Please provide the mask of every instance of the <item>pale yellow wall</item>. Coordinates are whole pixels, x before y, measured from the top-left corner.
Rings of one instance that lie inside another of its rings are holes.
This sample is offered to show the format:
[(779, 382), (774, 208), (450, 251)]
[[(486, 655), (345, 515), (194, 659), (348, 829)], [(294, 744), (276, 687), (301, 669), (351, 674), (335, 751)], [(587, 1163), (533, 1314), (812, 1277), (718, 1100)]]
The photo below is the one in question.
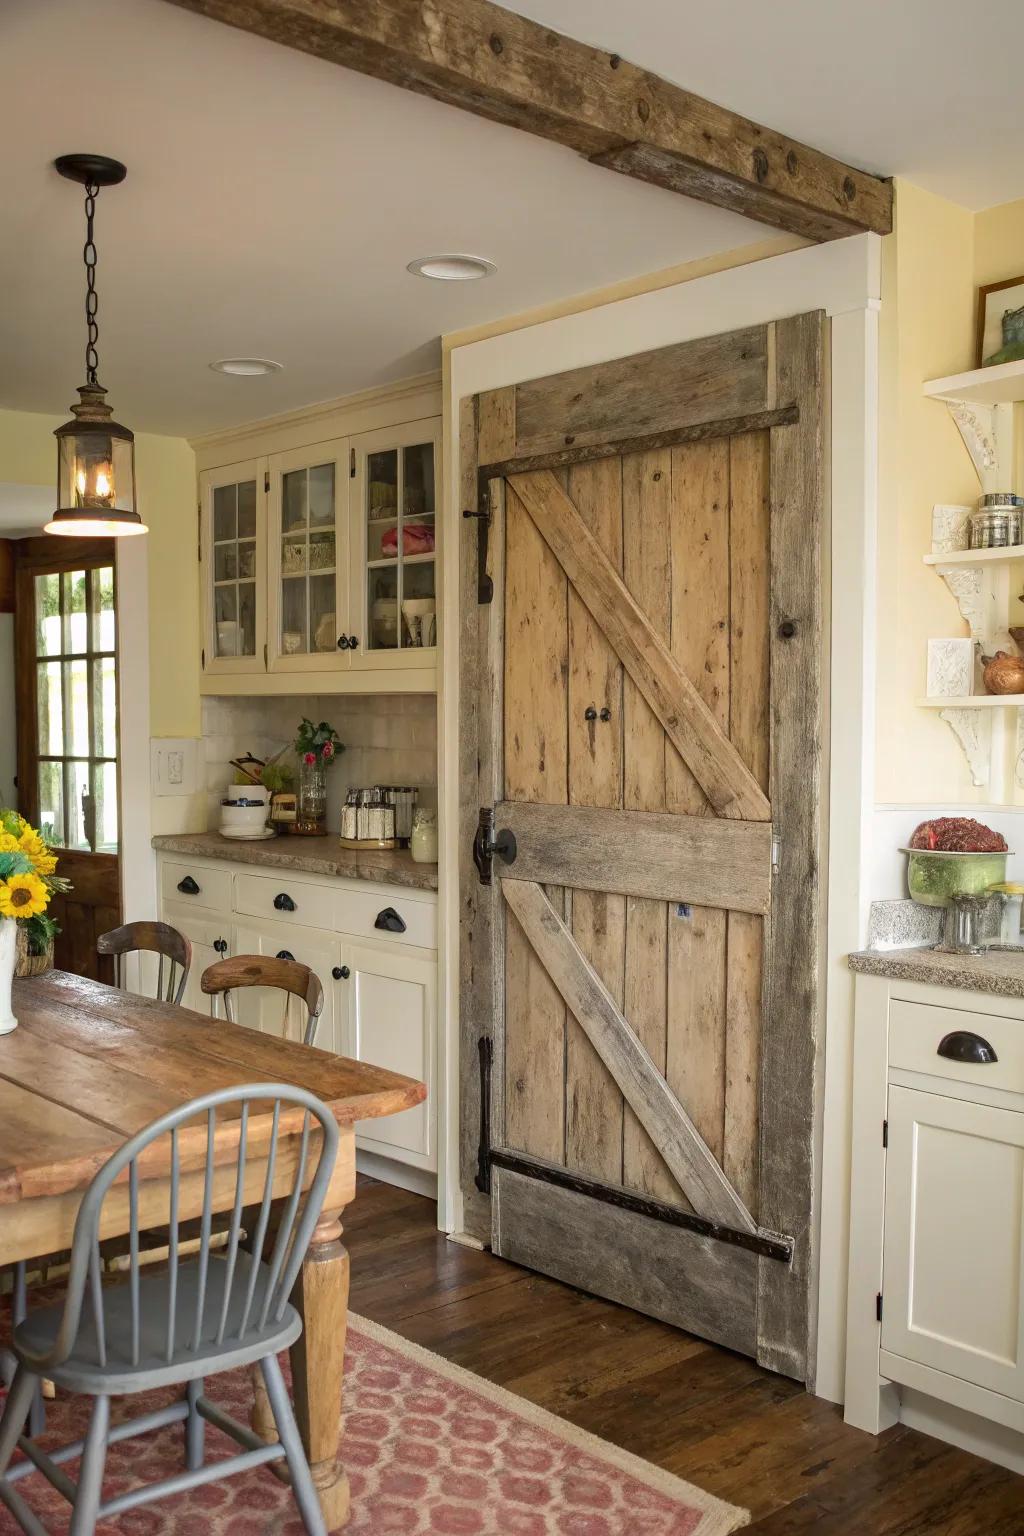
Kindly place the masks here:
[[(136, 437), (136, 463), (139, 509), (150, 530), (148, 538), (150, 641), (150, 734), (161, 736), (196, 736), (200, 735), (199, 681), (199, 588), (197, 542), (195, 461), (192, 449), (185, 440), (142, 433)], [(53, 431), (64, 418), (0, 410), (0, 481), (30, 485), (55, 485), (56, 453)]]
[(940, 576), (921, 562), (931, 545), (931, 508), (937, 502), (972, 504), (980, 493), (977, 478), (958, 432), (943, 404), (925, 398), (921, 389), (926, 380), (972, 367), (974, 339), (974, 214), (907, 183), (897, 183), (895, 231), (883, 241), (880, 382), (878, 702), (877, 800), (881, 803), (980, 802), (986, 794), (972, 785), (965, 757), (947, 725), (932, 712), (916, 708), (914, 701), (925, 694), (928, 638), (966, 636), (969, 631)]
[(975, 216), (975, 265), (974, 280), (978, 286), (1024, 275), (1024, 199), (985, 210)]

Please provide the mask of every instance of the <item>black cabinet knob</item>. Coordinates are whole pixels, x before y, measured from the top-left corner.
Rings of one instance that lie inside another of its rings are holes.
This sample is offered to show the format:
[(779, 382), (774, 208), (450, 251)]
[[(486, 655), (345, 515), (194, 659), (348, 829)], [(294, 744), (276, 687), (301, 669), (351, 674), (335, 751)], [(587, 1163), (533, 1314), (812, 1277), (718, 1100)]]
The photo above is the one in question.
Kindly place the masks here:
[(296, 909), (296, 902), (286, 893), (279, 893), (274, 899), (273, 905), (275, 909), (279, 911), (294, 912)]
[(214, 951), (223, 956), (226, 952), (228, 947), (226, 940), (220, 938), (214, 941), (213, 945)]
[(341, 650), (347, 650), (349, 647), (349, 638), (345, 635), (338, 636), (337, 647)]
[(374, 925), (376, 929), (396, 933), (405, 933), (407, 925), (400, 915), (393, 907), (387, 907), (377, 914)]
[(191, 875), (187, 875), (177, 884), (177, 888), (180, 893), (192, 896), (199, 894), (200, 888), (195, 879)]
[(359, 637), (351, 634), (348, 638), (348, 645), (350, 649), (354, 650), (358, 648), (359, 644)]
[(969, 1031), (954, 1031), (943, 1037), (937, 1049), (937, 1054), (947, 1059), (972, 1064), (991, 1064), (999, 1061), (996, 1052), (989, 1042), (979, 1035)]
[(277, 953), (276, 958), (280, 960), (294, 961), (295, 959), (294, 954), (286, 949), (283, 949)]
[(332, 969), (332, 977), (336, 980), (348, 979), (351, 975), (350, 968), (346, 965), (341, 966), (337, 966)]

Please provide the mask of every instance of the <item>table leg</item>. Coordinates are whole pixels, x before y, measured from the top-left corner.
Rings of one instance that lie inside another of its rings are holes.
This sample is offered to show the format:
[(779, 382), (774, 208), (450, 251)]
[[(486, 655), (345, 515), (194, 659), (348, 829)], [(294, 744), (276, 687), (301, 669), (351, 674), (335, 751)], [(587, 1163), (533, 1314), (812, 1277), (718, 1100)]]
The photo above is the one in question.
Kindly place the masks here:
[(297, 1420), (329, 1532), (339, 1530), (349, 1517), (349, 1483), (337, 1457), (341, 1428), (342, 1387), (349, 1286), (349, 1256), (341, 1241), (341, 1211), (323, 1212), (314, 1232), (292, 1300), (303, 1316), (303, 1332), (291, 1351), (294, 1402)]

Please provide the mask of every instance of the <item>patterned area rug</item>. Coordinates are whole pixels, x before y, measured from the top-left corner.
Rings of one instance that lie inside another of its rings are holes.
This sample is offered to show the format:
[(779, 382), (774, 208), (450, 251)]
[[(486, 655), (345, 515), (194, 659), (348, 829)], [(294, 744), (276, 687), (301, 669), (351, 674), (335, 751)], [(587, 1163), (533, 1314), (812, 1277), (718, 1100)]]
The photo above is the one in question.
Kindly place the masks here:
[[(346, 1536), (723, 1536), (748, 1523), (748, 1513), (728, 1504), (358, 1316), (350, 1315), (346, 1361), (346, 1415), (342, 1454), (351, 1481), (352, 1511)], [(264, 1469), (128, 1512), (97, 1529), (136, 1536), (303, 1536), (290, 1491)], [(105, 1497), (183, 1470), (182, 1428), (177, 1425), (112, 1447), (107, 1466)], [(68, 1528), (68, 1506), (39, 1475), (20, 1481), (18, 1489), (56, 1536)], [(47, 1449), (81, 1436), (89, 1409), (82, 1401), (64, 1398), (48, 1405)], [(247, 1371), (212, 1378), (208, 1395), (243, 1422), (247, 1422), (253, 1394)], [(172, 1399), (167, 1390), (114, 1401), (113, 1420), (136, 1416)], [(207, 1459), (223, 1459), (236, 1449), (232, 1441), (207, 1426)], [(0, 1536), (17, 1536), (18, 1526), (0, 1506)]]

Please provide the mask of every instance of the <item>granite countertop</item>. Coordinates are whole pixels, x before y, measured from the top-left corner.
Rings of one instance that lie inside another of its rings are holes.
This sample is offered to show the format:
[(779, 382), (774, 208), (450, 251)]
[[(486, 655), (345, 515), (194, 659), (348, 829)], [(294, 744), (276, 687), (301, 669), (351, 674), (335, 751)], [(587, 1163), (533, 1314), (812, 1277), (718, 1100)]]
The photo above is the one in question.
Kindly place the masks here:
[(437, 890), (438, 874), (437, 865), (415, 863), (407, 849), (358, 851), (342, 847), (335, 836), (314, 837), (284, 836), (264, 841), (228, 840), (214, 832), (155, 836), (151, 844), (157, 851), (224, 860), (248, 865), (393, 885), (411, 889)]
[(940, 953), (928, 948), (889, 949), (855, 952), (848, 957), (849, 967), (856, 972), (889, 978), (978, 991), (1004, 996), (1024, 998), (1024, 951), (991, 950), (978, 956)]

